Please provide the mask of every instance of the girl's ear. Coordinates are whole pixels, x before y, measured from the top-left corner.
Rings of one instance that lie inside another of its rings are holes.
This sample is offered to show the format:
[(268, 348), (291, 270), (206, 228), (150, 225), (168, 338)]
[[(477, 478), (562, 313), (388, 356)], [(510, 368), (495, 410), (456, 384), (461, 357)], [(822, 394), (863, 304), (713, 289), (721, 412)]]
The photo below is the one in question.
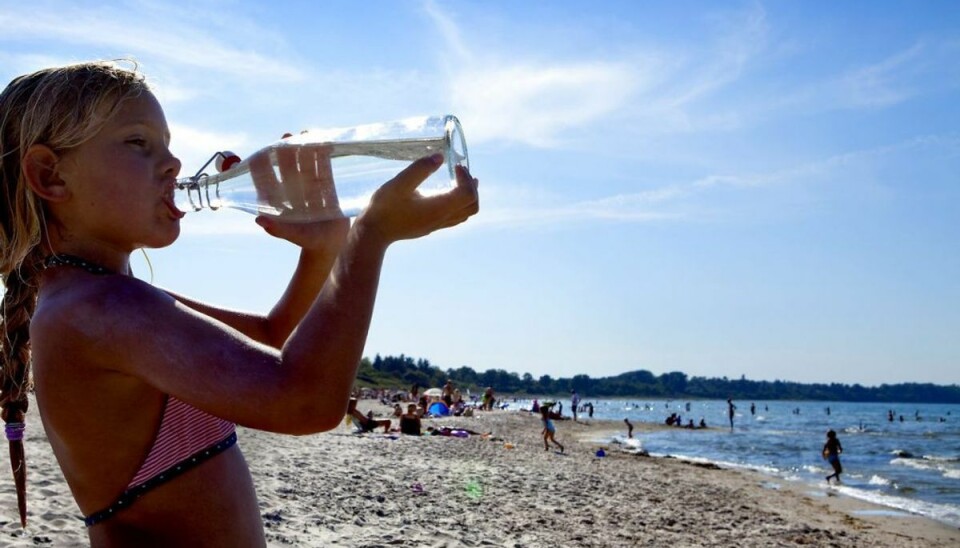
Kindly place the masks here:
[(31, 190), (42, 199), (53, 202), (60, 202), (65, 200), (69, 195), (66, 184), (59, 176), (57, 172), (57, 164), (60, 159), (56, 153), (46, 145), (36, 144), (30, 146), (24, 156), (21, 168), (27, 183)]

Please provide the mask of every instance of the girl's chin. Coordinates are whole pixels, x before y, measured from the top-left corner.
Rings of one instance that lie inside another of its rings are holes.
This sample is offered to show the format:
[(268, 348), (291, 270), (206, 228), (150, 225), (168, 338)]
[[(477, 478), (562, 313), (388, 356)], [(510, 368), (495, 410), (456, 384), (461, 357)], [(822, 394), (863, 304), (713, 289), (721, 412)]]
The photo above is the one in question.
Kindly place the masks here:
[(181, 228), (178, 220), (165, 227), (163, 232), (157, 234), (142, 246), (142, 247), (155, 249), (169, 246), (175, 242), (179, 237), (181, 233)]

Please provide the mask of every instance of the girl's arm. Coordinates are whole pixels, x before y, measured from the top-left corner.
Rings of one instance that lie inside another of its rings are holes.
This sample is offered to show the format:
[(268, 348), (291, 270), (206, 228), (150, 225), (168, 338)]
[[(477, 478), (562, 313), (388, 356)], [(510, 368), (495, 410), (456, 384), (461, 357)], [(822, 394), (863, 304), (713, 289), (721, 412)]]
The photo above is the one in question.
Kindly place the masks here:
[[(224, 323), (256, 341), (279, 349), (302, 319), (322, 288), (330, 273), (337, 255), (344, 245), (349, 227), (349, 219), (337, 219), (323, 223), (316, 229), (320, 235), (313, 238), (317, 241), (314, 249), (302, 249), (296, 269), (283, 295), (266, 316), (215, 307), (168, 291), (176, 299), (190, 308)], [(262, 217), (257, 221), (269, 231), (276, 231), (277, 221)]]
[[(417, 161), (377, 191), (365, 212), (355, 222), (328, 278), (296, 327), (277, 328), (276, 337), (288, 328), (292, 331), (279, 350), (256, 340), (216, 318), (200, 312), (139, 280), (117, 276), (98, 277), (70, 292), (63, 292), (59, 306), (51, 296), (45, 305), (56, 306), (58, 313), (43, 315), (48, 320), (33, 326), (59, 338), (45, 350), (75, 356), (73, 363), (94, 368), (104, 384), (100, 389), (128, 390), (142, 382), (215, 415), (249, 427), (296, 434), (314, 433), (336, 427), (342, 419), (370, 325), (382, 264), (388, 246), (399, 240), (416, 238), (465, 221), (478, 210), (476, 182), (464, 169), (458, 169), (457, 188), (439, 196), (423, 197), (415, 189), (439, 164), (439, 157)], [(277, 324), (290, 326), (302, 304), (299, 289), (289, 303), (280, 307)]]
[(270, 157), (259, 153), (250, 158), (251, 172), (258, 194), (271, 201), (274, 206), (285, 214), (296, 213), (313, 214), (320, 213), (338, 218), (314, 223), (286, 223), (274, 217), (260, 216), (256, 221), (269, 235), (290, 241), (301, 248), (299, 262), (285, 292), (270, 312), (265, 316), (226, 310), (176, 295), (179, 301), (196, 310), (226, 324), (257, 341), (279, 349), (302, 319), (320, 291), (329, 275), (335, 259), (344, 245), (350, 225), (349, 220), (342, 216), (334, 182), (328, 146), (313, 147), (282, 147), (276, 151), (279, 180)]

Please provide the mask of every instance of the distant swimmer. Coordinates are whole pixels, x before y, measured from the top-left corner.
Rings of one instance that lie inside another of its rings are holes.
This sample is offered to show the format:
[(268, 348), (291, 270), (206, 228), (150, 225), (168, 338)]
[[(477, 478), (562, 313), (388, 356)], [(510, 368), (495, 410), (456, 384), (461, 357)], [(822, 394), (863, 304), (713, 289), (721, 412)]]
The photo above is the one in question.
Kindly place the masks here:
[(842, 468), (839, 457), (843, 450), (839, 440), (832, 429), (827, 432), (827, 440), (822, 451), (823, 458), (829, 462), (834, 470), (833, 474), (826, 476), (826, 479), (829, 484), (831, 478), (836, 478), (838, 484), (840, 481), (840, 475), (842, 472)]
[(756, 408), (755, 403), (751, 403), (750, 410), (751, 415), (755, 415)]
[(734, 423), (734, 419), (736, 407), (732, 402), (732, 398), (728, 398), (727, 402), (728, 404), (728, 414), (730, 426), (731, 431), (733, 431)]

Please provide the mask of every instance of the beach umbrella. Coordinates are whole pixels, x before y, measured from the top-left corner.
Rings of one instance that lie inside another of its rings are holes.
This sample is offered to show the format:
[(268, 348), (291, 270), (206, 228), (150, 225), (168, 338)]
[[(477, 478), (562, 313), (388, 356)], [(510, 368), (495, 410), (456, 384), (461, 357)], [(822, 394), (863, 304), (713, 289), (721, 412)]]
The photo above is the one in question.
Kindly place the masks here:
[(432, 388), (425, 391), (424, 395), (431, 397), (440, 397), (442, 394), (442, 390), (439, 388)]
[(446, 416), (450, 415), (448, 407), (444, 403), (440, 402), (435, 402), (429, 406), (428, 410), (428, 414), (432, 416)]

